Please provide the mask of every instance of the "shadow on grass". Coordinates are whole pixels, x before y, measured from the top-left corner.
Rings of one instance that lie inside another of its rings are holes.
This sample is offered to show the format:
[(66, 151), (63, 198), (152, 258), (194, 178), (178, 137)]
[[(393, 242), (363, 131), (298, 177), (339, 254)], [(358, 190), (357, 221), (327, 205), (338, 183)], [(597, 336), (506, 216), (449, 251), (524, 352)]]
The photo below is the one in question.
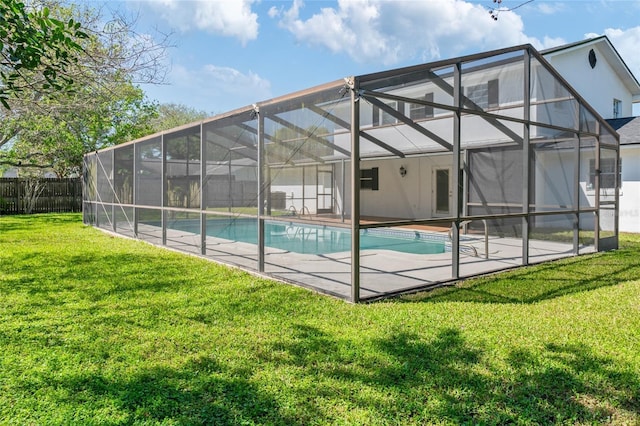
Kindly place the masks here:
[[(360, 357), (350, 342), (331, 339), (328, 335), (313, 327), (299, 326), (291, 343), (274, 345), (268, 362), (289, 363), (303, 371), (302, 383), (313, 379), (322, 390), (314, 391), (305, 387), (293, 390), (298, 392), (297, 400), (302, 402), (301, 412), (317, 411), (311, 395), (338, 400), (365, 410), (392, 424), (442, 422), (473, 424), (535, 424), (604, 422), (636, 415), (640, 412), (640, 378), (632, 373), (632, 368), (615, 369), (611, 360), (595, 355), (588, 346), (547, 344), (541, 351), (512, 350), (500, 367), (483, 348), (470, 345), (457, 329), (444, 329), (430, 341), (414, 334), (402, 332), (371, 341), (375, 356)], [(343, 395), (349, 395), (347, 388), (360, 390), (351, 394), (348, 402)], [(326, 420), (331, 421), (330, 413), (324, 413)]]
[(67, 254), (35, 251), (13, 256), (13, 266), (7, 267), (8, 276), (3, 281), (7, 291), (21, 291), (31, 295), (58, 294), (62, 291), (82, 288), (82, 295), (96, 301), (112, 294), (141, 291), (164, 291), (177, 290), (184, 282), (184, 271), (179, 259), (166, 258), (160, 262), (156, 254), (108, 252), (77, 254)]
[[(631, 365), (596, 354), (590, 346), (547, 344), (534, 352), (519, 348), (501, 351), (499, 359), (493, 359), (495, 349), (469, 342), (457, 328), (441, 329), (435, 336), (412, 334), (399, 327), (381, 336), (356, 339), (328, 333), (315, 327), (298, 323), (287, 333), (259, 337), (269, 340), (258, 350), (248, 345), (241, 355), (246, 364), (241, 370), (225, 363), (224, 358), (199, 357), (174, 367), (163, 365), (162, 352), (123, 366), (111, 366), (112, 373), (83, 372), (82, 365), (89, 355), (84, 346), (75, 355), (80, 362), (70, 373), (62, 373), (38, 360), (38, 371), (22, 381), (14, 401), (41, 395), (43, 387), (51, 390), (47, 400), (101, 424), (161, 423), (186, 424), (316, 424), (339, 423), (351, 410), (369, 413), (367, 419), (389, 424), (424, 424), (440, 422), (484, 424), (633, 423), (640, 413), (640, 380)], [(140, 290), (173, 291), (184, 284), (184, 270), (179, 256), (163, 259), (141, 252), (111, 253), (94, 250), (89, 253), (27, 253), (16, 259), (15, 276), (4, 281), (7, 291), (22, 291), (38, 299), (62, 302), (66, 287), (93, 300)], [(470, 292), (456, 288), (448, 297), (488, 302), (527, 303), (618, 283), (640, 276), (636, 248), (626, 248), (616, 252), (546, 264), (469, 283)], [(228, 308), (248, 316), (253, 304), (236, 302)], [(213, 327), (219, 311), (198, 315), (198, 320)], [(104, 347), (105, 357), (127, 357), (118, 348)], [(61, 339), (49, 342), (54, 346), (71, 345)], [(279, 379), (258, 374), (266, 369)], [(444, 300), (444, 295), (433, 294), (433, 301)], [(271, 299), (266, 305), (270, 311), (277, 301)], [(221, 350), (225, 357), (233, 357), (233, 351)], [(46, 419), (47, 411), (37, 414)]]
[[(205, 424), (226, 425), (249, 424), (293, 425), (349, 423), (412, 424), (451, 423), (456, 424), (590, 424), (608, 423), (633, 424), (640, 412), (640, 380), (631, 367), (597, 355), (588, 346), (548, 344), (535, 352), (515, 348), (497, 361), (483, 347), (469, 343), (459, 330), (448, 328), (429, 338), (400, 330), (365, 341), (336, 338), (314, 327), (298, 324), (287, 342), (274, 342), (256, 357), (251, 357), (243, 367), (231, 367), (208, 355), (194, 358), (177, 367), (151, 366), (147, 363), (133, 364), (114, 373), (83, 372), (79, 367), (75, 373), (62, 375), (54, 371), (33, 376), (21, 383), (16, 395), (31, 398), (43, 389), (50, 389), (46, 396), (48, 402), (68, 410), (69, 415), (93, 419), (93, 424)], [(361, 421), (345, 418), (352, 412), (367, 413)], [(265, 379), (260, 370), (272, 371), (279, 379)]]
[(447, 287), (400, 298), (399, 301), (416, 302), (437, 302), (452, 301), (490, 303), (533, 303), (566, 295), (615, 285), (636, 279), (640, 274), (640, 264), (637, 260), (640, 253), (637, 245), (610, 252), (588, 255), (544, 263), (484, 277), (466, 280), (455, 286)]
[[(250, 370), (227, 372), (213, 358), (205, 357), (189, 361), (179, 368), (160, 367), (140, 368), (127, 377), (112, 377), (96, 373), (80, 373), (74, 376), (54, 377), (43, 383), (23, 384), (24, 392), (34, 392), (31, 388), (46, 385), (56, 390), (56, 404), (73, 407), (76, 415), (93, 418), (93, 424), (164, 424), (191, 425), (200, 424), (223, 425), (258, 424), (297, 425), (296, 420), (280, 414), (276, 401), (248, 380), (252, 373)], [(116, 410), (116, 420), (98, 417), (105, 408), (112, 412)]]

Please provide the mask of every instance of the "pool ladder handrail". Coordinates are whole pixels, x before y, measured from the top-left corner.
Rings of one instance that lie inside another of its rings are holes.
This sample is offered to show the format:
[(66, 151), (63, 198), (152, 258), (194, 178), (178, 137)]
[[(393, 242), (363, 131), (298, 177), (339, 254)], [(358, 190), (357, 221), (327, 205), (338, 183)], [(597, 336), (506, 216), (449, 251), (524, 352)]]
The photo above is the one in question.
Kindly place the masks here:
[(291, 205), (288, 210), (293, 216), (304, 216), (305, 214), (305, 210), (307, 215), (312, 216), (308, 207), (303, 205), (299, 212), (294, 205)]
[[(489, 259), (489, 247), (488, 228), (487, 223), (485, 219), (479, 219), (482, 221), (484, 228), (484, 255), (485, 259)], [(467, 245), (461, 245), (461, 247), (466, 247), (472, 249), (474, 253), (474, 257), (478, 257), (477, 249), (473, 246)], [(472, 220), (465, 220), (460, 223), (459, 226), (464, 226), (474, 221)], [(452, 232), (450, 229), (449, 234), (450, 241), (452, 238)]]

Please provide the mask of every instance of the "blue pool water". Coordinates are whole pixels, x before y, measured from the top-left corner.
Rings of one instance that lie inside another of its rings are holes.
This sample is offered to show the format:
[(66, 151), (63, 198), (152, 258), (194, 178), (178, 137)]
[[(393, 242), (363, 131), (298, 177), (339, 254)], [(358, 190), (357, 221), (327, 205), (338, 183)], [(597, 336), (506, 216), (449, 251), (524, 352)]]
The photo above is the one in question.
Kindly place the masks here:
[[(351, 234), (349, 230), (342, 228), (281, 222), (265, 222), (265, 245), (269, 247), (298, 253), (313, 254), (324, 254), (351, 251)], [(392, 250), (399, 252), (418, 254), (436, 254), (445, 252), (445, 240), (444, 236), (425, 233), (409, 230), (366, 229), (361, 231), (360, 242), (361, 250), (376, 249)], [(257, 244), (257, 221), (250, 219), (209, 219), (206, 226), (208, 236), (229, 240)], [(178, 221), (170, 225), (171, 229), (176, 229), (198, 233), (200, 223), (191, 221)]]

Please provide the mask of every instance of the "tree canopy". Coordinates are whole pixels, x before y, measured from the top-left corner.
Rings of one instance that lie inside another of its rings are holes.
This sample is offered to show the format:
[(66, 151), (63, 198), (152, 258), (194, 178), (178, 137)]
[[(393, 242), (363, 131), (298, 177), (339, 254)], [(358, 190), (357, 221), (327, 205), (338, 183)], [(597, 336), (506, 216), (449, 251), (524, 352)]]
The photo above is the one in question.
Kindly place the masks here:
[(168, 103), (159, 105), (157, 115), (150, 123), (151, 128), (156, 132), (167, 130), (186, 124), (202, 120), (211, 115), (204, 111), (201, 111), (185, 105), (172, 103)]
[[(63, 20), (51, 17), (49, 7), (27, 9), (25, 4), (17, 0), (0, 0), (0, 102), (4, 108), (10, 109), (9, 98), (20, 94), (27, 89), (43, 92), (61, 91), (69, 88), (75, 82), (69, 71), (72, 65), (78, 61), (78, 56), (82, 54), (81, 42), (88, 37), (81, 27), (80, 23), (73, 19)], [(38, 78), (33, 78), (31, 71), (39, 70)]]
[[(19, 167), (24, 170), (53, 170), (60, 176), (76, 175), (80, 170), (84, 153), (121, 143), (154, 132), (150, 120), (158, 118), (158, 104), (147, 99), (138, 83), (162, 83), (166, 70), (163, 59), (169, 44), (167, 35), (160, 35), (159, 40), (135, 32), (136, 19), (114, 13), (104, 16), (104, 10), (78, 5), (65, 6), (57, 0), (42, 0), (28, 3), (33, 10), (28, 12), (23, 3), (16, 7), (20, 13), (14, 20), (24, 19), (23, 27), (46, 33), (47, 26), (34, 28), (38, 16), (48, 19), (56, 29), (67, 35), (63, 44), (57, 45), (58, 51), (42, 43), (48, 39), (41, 34), (28, 39), (36, 45), (31, 50), (44, 52), (41, 62), (32, 62), (27, 69), (18, 58), (13, 64), (5, 60), (0, 86), (5, 88), (4, 109), (0, 108), (0, 165)], [(17, 0), (0, 0), (5, 8), (7, 4), (18, 4)], [(21, 50), (27, 49), (28, 42), (25, 38)], [(63, 59), (57, 63), (51, 62), (50, 57)], [(5, 55), (9, 59), (18, 57), (12, 53)], [(64, 31), (57, 25), (65, 21)]]

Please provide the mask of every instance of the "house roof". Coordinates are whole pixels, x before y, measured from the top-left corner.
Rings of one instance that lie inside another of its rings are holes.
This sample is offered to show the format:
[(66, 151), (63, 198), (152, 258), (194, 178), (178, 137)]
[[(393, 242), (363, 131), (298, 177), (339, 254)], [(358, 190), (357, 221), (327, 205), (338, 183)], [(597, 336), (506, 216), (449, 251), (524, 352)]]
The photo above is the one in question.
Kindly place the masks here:
[(589, 46), (597, 46), (602, 54), (618, 75), (632, 95), (633, 102), (640, 102), (640, 84), (611, 42), (607, 36), (601, 36), (567, 44), (540, 51), (542, 55), (549, 58), (562, 53), (568, 52)]
[(620, 144), (623, 145), (640, 144), (640, 117), (629, 117), (625, 118), (611, 119), (606, 120), (620, 136)]

